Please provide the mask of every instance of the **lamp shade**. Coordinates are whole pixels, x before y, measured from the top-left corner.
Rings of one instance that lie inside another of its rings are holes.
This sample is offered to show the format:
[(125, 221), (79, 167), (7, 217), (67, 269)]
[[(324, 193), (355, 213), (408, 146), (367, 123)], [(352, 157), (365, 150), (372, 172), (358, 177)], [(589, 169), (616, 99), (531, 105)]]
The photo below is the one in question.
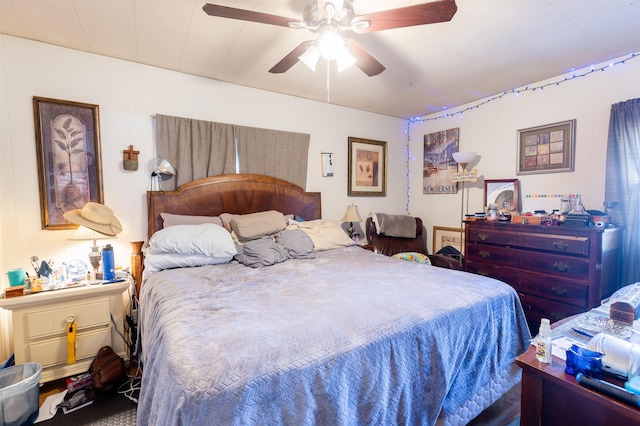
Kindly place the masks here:
[(110, 239), (114, 239), (116, 236), (111, 236), (98, 232), (86, 227), (81, 225), (77, 229), (74, 233), (68, 240), (75, 241), (94, 240)]
[(477, 152), (454, 152), (452, 155), (454, 160), (458, 163), (461, 164), (467, 164), (474, 160), (477, 156)]
[(360, 222), (363, 220), (360, 216), (356, 205), (349, 205), (342, 219), (343, 222)]

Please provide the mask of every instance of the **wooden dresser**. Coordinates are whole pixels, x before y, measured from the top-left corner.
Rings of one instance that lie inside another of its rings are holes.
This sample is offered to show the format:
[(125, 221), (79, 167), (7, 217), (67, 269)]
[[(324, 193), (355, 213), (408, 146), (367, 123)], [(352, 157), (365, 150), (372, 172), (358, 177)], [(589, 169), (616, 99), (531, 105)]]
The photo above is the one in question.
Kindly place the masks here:
[(465, 270), (498, 279), (511, 285), (519, 294), (530, 328), (536, 332), (541, 319), (548, 318), (553, 322), (600, 305), (601, 301), (619, 288), (618, 274), (622, 236), (622, 228), (546, 226), (509, 223), (494, 221), (466, 221), (465, 226)]

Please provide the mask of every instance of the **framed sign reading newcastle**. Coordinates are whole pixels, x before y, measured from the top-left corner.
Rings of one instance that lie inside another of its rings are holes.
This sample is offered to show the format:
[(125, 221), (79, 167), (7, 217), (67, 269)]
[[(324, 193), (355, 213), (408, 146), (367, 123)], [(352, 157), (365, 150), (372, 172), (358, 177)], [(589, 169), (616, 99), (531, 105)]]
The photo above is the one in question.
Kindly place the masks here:
[(36, 97), (33, 97), (36, 147), (38, 167), (42, 229), (70, 229), (77, 228), (77, 224), (70, 223), (62, 216), (67, 210), (81, 209), (88, 201), (103, 203), (103, 197), (100, 148), (99, 115), (98, 105)]
[(348, 137), (348, 159), (349, 163), (348, 172), (348, 196), (386, 196), (386, 156), (387, 142), (371, 140), (353, 137)]
[(565, 172), (570, 172), (574, 171), (575, 128), (576, 120), (571, 120), (553, 124), (518, 130), (518, 160), (517, 175)]

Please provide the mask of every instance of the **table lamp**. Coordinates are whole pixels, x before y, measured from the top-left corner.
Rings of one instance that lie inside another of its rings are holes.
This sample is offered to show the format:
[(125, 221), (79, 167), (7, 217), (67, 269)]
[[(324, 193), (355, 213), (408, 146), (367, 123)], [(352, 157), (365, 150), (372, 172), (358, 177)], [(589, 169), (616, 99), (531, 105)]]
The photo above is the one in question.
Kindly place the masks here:
[(356, 206), (352, 204), (348, 206), (346, 211), (342, 219), (342, 222), (349, 222), (349, 227), (347, 228), (347, 232), (350, 238), (354, 239), (353, 238), (355, 230), (353, 226), (353, 222), (361, 222), (362, 220), (359, 214), (358, 210)]
[(96, 274), (100, 265), (101, 258), (101, 254), (98, 250), (96, 243), (97, 239), (109, 239), (113, 238), (123, 230), (120, 222), (115, 216), (112, 210), (108, 207), (102, 204), (93, 202), (88, 202), (82, 209), (72, 210), (64, 213), (64, 218), (73, 223), (80, 225), (79, 227), (69, 240), (93, 240), (93, 246), (89, 255), (90, 262)]

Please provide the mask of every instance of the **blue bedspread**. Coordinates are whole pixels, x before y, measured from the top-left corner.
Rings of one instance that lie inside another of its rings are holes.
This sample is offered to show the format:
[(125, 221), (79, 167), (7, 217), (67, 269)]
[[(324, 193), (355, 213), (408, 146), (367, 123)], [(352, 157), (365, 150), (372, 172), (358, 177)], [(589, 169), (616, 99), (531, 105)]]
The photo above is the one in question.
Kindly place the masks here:
[(255, 269), (235, 263), (163, 271), (151, 276), (142, 288), (140, 312), (144, 370), (138, 410), (138, 425), (383, 425), (392, 424), (433, 425), (440, 414), (449, 415), (512, 365), (515, 357), (526, 349), (530, 336), (519, 300), (512, 288), (498, 281), (476, 275), (389, 258), (355, 247), (319, 252), (316, 259), (291, 260), (273, 266)]

